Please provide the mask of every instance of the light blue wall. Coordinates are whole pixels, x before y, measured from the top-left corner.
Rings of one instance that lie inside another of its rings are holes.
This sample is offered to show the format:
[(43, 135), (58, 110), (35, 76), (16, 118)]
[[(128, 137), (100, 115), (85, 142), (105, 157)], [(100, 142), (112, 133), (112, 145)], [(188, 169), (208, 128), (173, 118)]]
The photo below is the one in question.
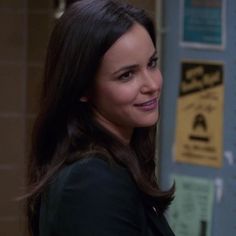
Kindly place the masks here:
[[(185, 48), (180, 46), (180, 0), (163, 0), (164, 31), (163, 38), (162, 61), (162, 69), (164, 81), (164, 86), (162, 98), (162, 104), (160, 130), (160, 163), (161, 171), (160, 176), (162, 187), (170, 186), (169, 180), (171, 174), (178, 174), (190, 176), (207, 178), (213, 180), (218, 177), (223, 179), (224, 192), (223, 197), (221, 202), (214, 202), (213, 221), (213, 231), (212, 236), (236, 236), (236, 0), (226, 0), (226, 45), (225, 49), (221, 51), (213, 50), (204, 50)], [(177, 163), (172, 160), (172, 151), (174, 143), (176, 114), (176, 106), (180, 77), (180, 62), (185, 59), (222, 61), (224, 64), (224, 85), (225, 89), (224, 104), (224, 138), (224, 152), (229, 150), (233, 153), (234, 159), (234, 165), (229, 165), (222, 152), (223, 164), (222, 168), (212, 168), (194, 165)]]

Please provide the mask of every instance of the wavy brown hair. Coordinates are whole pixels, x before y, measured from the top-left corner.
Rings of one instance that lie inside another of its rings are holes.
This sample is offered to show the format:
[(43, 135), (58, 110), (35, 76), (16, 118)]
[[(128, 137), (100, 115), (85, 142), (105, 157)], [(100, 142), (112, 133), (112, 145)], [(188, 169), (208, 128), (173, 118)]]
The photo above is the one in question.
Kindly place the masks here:
[(141, 128), (135, 129), (129, 146), (125, 145), (98, 123), (94, 118), (92, 109), (89, 103), (82, 103), (79, 99), (88, 93), (92, 87), (103, 56), (112, 45), (135, 24), (140, 24), (146, 29), (150, 36), (154, 45), (156, 45), (156, 37), (153, 22), (145, 11), (115, 0), (84, 0), (75, 2), (69, 6), (56, 24), (51, 36), (47, 52), (40, 110), (35, 123), (33, 132), (31, 153), (28, 161), (27, 174), (27, 200), (26, 207), (29, 231), (34, 236), (39, 234), (38, 224), (39, 218), (40, 198), (41, 194), (52, 178), (63, 166), (68, 165), (81, 158), (85, 158), (90, 153), (99, 153), (110, 162), (117, 163), (128, 168), (135, 181), (143, 193), (158, 200), (158, 210), (164, 211), (172, 199), (174, 188), (167, 191), (161, 191), (156, 181), (155, 172), (155, 127)]

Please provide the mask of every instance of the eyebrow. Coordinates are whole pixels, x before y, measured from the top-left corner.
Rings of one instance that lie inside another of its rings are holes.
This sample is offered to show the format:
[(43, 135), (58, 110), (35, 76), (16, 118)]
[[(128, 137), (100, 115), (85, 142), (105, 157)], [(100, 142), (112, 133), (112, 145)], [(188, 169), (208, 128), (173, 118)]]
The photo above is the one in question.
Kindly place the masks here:
[[(123, 71), (135, 69), (140, 65), (136, 64), (132, 64), (134, 65), (130, 65), (122, 67), (116, 71), (111, 74), (114, 75), (115, 75)], [(149, 59), (149, 60), (153, 58), (157, 55), (157, 51), (155, 50), (154, 52)]]

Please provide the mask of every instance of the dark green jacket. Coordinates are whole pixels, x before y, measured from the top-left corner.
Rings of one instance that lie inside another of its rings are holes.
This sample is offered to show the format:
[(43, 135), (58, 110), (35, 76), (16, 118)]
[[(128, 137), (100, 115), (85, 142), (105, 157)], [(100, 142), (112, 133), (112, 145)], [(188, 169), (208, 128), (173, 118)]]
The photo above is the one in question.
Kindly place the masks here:
[(112, 166), (105, 161), (95, 157), (91, 157), (78, 161), (62, 169), (42, 197), (41, 203), (39, 229), (40, 227), (40, 236), (174, 236), (165, 219), (162, 215), (158, 215), (151, 206), (144, 204), (142, 195), (126, 169), (122, 167)]

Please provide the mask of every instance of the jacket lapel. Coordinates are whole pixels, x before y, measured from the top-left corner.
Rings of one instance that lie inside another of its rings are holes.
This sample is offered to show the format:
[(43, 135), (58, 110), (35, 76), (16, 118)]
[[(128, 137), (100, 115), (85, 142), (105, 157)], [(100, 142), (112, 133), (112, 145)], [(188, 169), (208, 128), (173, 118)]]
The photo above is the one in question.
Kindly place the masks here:
[[(149, 208), (148, 210), (147, 208), (147, 214), (148, 220), (150, 224), (150, 226), (154, 234), (154, 235), (167, 236), (175, 236), (168, 223), (163, 215), (156, 212), (153, 208)], [(156, 231), (156, 235), (155, 233)]]

